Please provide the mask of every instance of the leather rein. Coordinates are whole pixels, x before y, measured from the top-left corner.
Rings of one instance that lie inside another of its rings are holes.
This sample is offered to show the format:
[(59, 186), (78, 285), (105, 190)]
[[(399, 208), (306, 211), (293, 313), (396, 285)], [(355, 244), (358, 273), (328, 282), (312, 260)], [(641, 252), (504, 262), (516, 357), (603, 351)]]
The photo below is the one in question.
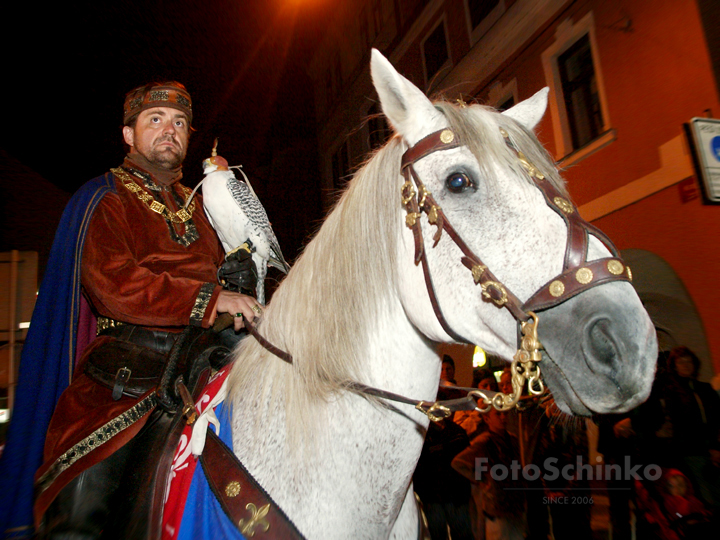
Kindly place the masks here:
[[(471, 343), (452, 329), (442, 312), (433, 284), (427, 258), (420, 218), (424, 212), (430, 224), (436, 227), (432, 247), (437, 246), (444, 231), (462, 252), (461, 262), (471, 273), (475, 284), (481, 287), (483, 300), (508, 310), (520, 325), (520, 344), (511, 364), (513, 395), (471, 388), (465, 398), (431, 402), (413, 399), (351, 381), (346, 383), (345, 388), (356, 393), (413, 405), (433, 421), (439, 421), (459, 410), (477, 410), (485, 413), (492, 407), (501, 410), (509, 410), (519, 403), (526, 381), (530, 394), (537, 395), (544, 393), (544, 386), (540, 376), (541, 344), (537, 336), (538, 317), (535, 312), (556, 306), (593, 287), (613, 281), (632, 281), (632, 274), (607, 236), (580, 216), (575, 206), (554, 186), (543, 175), (514, 144), (505, 130), (500, 128), (502, 136), (548, 204), (566, 223), (568, 234), (562, 272), (547, 282), (523, 304), (507, 286), (503, 284), (470, 248), (453, 227), (415, 170), (414, 163), (435, 152), (453, 149), (462, 146), (452, 129), (443, 129), (428, 135), (407, 150), (402, 156), (401, 169), (405, 181), (401, 188), (402, 203), (406, 213), (405, 224), (412, 230), (415, 248), (414, 263), (422, 265), (426, 288), (436, 317), (444, 331), (457, 342)], [(245, 320), (245, 327), (261, 345), (287, 363), (292, 363), (292, 356), (271, 344), (261, 336), (253, 324)], [(611, 253), (611, 257), (587, 261), (589, 234), (598, 238)]]

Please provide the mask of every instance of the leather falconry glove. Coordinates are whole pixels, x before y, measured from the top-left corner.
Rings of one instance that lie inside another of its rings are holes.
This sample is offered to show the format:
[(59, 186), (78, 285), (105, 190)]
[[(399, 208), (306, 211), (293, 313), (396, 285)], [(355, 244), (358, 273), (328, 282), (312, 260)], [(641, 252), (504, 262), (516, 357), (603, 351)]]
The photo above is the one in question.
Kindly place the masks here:
[(256, 297), (256, 288), (258, 277), (257, 269), (252, 257), (251, 248), (248, 247), (249, 242), (245, 242), (241, 247), (226, 255), (225, 261), (219, 268), (217, 273), (218, 281), (223, 288), (232, 292), (238, 292), (249, 296)]

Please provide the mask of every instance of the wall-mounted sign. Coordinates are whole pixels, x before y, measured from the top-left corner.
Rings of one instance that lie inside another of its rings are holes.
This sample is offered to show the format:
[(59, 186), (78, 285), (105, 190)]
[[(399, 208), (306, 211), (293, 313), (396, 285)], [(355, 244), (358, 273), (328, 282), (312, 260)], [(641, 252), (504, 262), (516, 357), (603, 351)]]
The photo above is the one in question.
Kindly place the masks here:
[(693, 118), (685, 126), (693, 155), (693, 159), (698, 179), (702, 189), (705, 202), (712, 204), (720, 204), (720, 119), (704, 118)]

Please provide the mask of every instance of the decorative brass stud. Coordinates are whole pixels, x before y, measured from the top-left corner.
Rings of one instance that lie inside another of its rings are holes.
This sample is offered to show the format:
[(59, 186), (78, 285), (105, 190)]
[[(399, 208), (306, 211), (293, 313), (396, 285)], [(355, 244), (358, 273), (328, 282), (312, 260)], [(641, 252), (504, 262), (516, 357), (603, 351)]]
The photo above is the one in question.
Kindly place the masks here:
[(521, 164), (528, 174), (530, 176), (540, 180), (544, 180), (544, 175), (540, 173), (539, 169), (536, 168), (535, 165), (530, 162), (522, 151), (517, 151), (517, 155), (519, 160)]
[(482, 276), (487, 269), (487, 266), (483, 265), (474, 265), (471, 270), (475, 284), (477, 284), (481, 281)]
[(451, 130), (447, 129), (446, 129), (441, 132), (439, 139), (440, 138), (441, 143), (447, 144), (451, 143), (454, 139), (454, 134)]
[(573, 205), (567, 200), (561, 197), (555, 197), (553, 201), (556, 206), (563, 212), (566, 214), (570, 214), (573, 213), (574, 209)]
[(225, 491), (226, 495), (231, 498), (235, 497), (239, 494), (241, 490), (241, 486), (240, 482), (236, 481), (232, 481), (226, 485)]
[(577, 281), (582, 284), (587, 284), (591, 282), (593, 278), (593, 272), (588, 268), (580, 268), (575, 275)]
[(416, 193), (411, 182), (407, 179), (401, 187), (401, 192), (402, 202), (405, 207), (415, 197)]
[(607, 264), (607, 268), (609, 272), (615, 275), (619, 275), (623, 273), (624, 267), (622, 263), (616, 260), (610, 260)]
[(419, 207), (422, 208), (424, 207), (427, 197), (430, 193), (424, 185), (421, 185), (419, 189), (419, 193), (420, 197), (418, 204)]
[(411, 228), (415, 225), (417, 218), (419, 218), (421, 214), (414, 212), (408, 212), (405, 219), (407, 227)]
[(633, 279), (632, 273), (630, 267), (628, 266), (626, 266), (627, 274), (630, 281), (634, 280)]
[[(507, 291), (501, 283), (493, 281), (488, 281), (488, 282), (481, 284), (482, 292), (482, 296), (487, 300), (491, 301), (499, 307), (504, 306), (507, 302), (508, 298)], [(489, 290), (491, 288), (495, 290), (500, 294), (500, 298), (493, 297)]]
[(556, 298), (561, 296), (565, 292), (565, 287), (563, 283), (559, 280), (555, 280), (550, 284), (549, 288), (549, 292), (552, 296)]

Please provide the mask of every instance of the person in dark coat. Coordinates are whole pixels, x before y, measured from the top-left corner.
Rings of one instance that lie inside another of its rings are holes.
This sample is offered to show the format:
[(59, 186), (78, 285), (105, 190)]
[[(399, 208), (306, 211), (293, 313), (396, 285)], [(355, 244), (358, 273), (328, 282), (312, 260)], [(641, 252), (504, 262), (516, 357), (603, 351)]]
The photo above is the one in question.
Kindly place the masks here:
[(469, 440), (465, 431), (449, 419), (430, 423), (420, 458), (413, 478), (415, 491), (421, 500), (428, 524), (432, 540), (444, 540), (448, 538), (447, 532), (449, 527), (452, 540), (473, 540), (469, 511), (470, 491), (470, 482), (451, 467), (451, 463), (454, 457), (468, 446)]

